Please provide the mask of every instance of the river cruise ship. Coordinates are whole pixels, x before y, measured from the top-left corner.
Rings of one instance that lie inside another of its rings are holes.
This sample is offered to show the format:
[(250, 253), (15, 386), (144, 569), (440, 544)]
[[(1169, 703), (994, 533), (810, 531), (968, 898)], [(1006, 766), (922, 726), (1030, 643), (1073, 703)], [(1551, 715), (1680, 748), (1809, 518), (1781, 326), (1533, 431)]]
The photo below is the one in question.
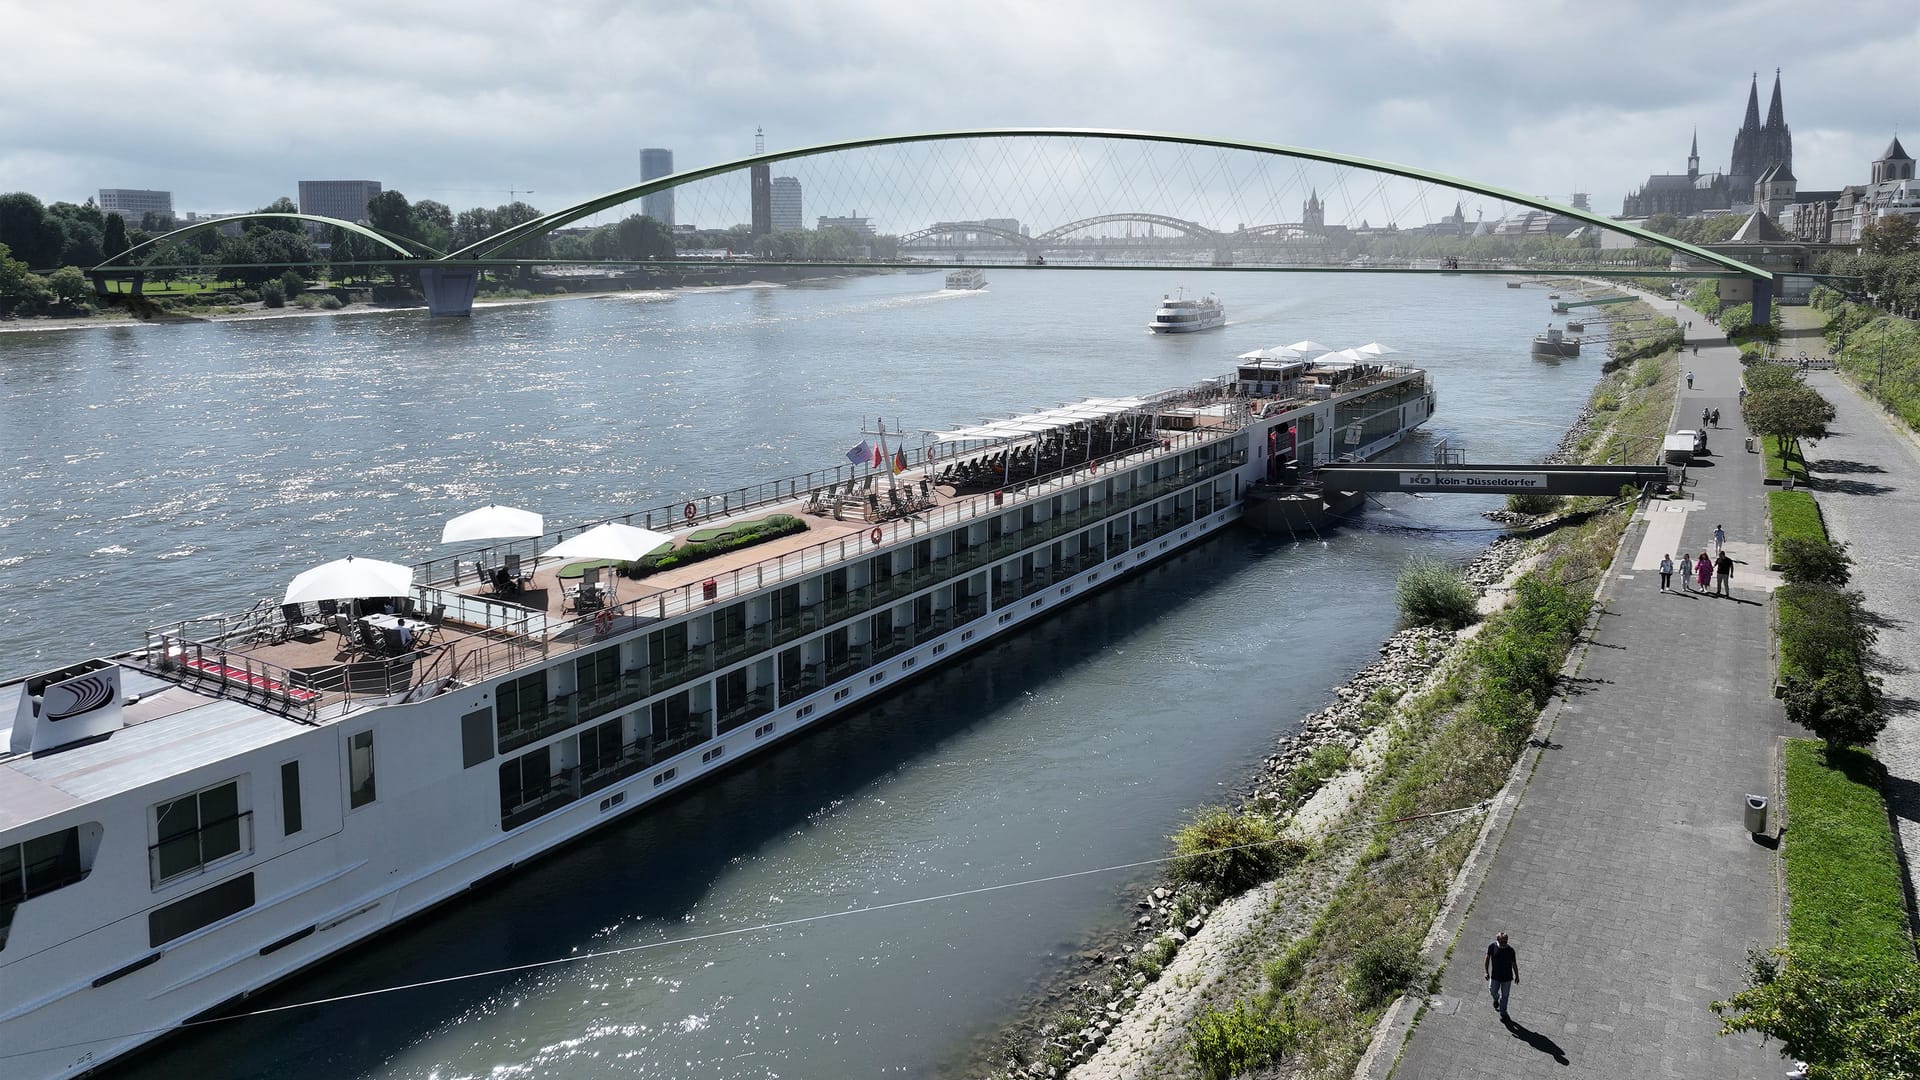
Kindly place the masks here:
[(945, 288), (951, 290), (977, 290), (985, 288), (987, 283), (983, 272), (976, 268), (961, 268), (949, 272), (945, 277)]
[(1226, 322), (1223, 304), (1211, 294), (1197, 299), (1188, 299), (1182, 294), (1164, 296), (1148, 328), (1155, 333), (1191, 333), (1223, 326)]
[[(1424, 371), (1410, 366), (1265, 359), (1219, 378), (1147, 396), (1098, 398), (851, 452), (845, 464), (621, 514), (605, 521), (669, 538), (645, 558), (615, 568), (547, 554), (587, 525), (403, 567), (393, 612), (374, 616), (371, 604), (264, 600), (252, 609), (156, 625), (128, 650), (0, 683), (0, 1074), (16, 1079), (77, 1076), (140, 1047), (186, 1019), (222, 1008), (468, 890), (485, 887), (542, 853), (789, 739), (1241, 519), (1248, 489), (1329, 459), (1365, 459), (1392, 447), (1429, 416), (1435, 401)], [(398, 642), (375, 632), (411, 618)]]

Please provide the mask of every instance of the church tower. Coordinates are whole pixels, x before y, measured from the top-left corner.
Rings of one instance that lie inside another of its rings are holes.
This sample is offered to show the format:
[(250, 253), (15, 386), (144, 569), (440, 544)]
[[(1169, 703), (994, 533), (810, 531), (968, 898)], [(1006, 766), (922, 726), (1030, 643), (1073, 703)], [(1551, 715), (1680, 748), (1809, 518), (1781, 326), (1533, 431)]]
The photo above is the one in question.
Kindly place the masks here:
[(1915, 178), (1915, 160), (1906, 153), (1896, 135), (1882, 156), (1872, 164), (1872, 183), (1876, 185), (1886, 182), (1911, 179)]
[(1780, 167), (1791, 176), (1791, 131), (1784, 119), (1780, 73), (1777, 69), (1766, 124), (1760, 122), (1757, 91), (1757, 72), (1753, 77), (1743, 123), (1735, 138), (1728, 186), (1737, 199), (1774, 168)]
[(1317, 188), (1312, 190), (1309, 198), (1303, 205), (1301, 224), (1308, 229), (1319, 230), (1324, 229), (1324, 205), (1318, 197)]
[(1697, 127), (1693, 134), (1689, 155), (1687, 161), (1687, 176), (1690, 180), (1697, 179), (1700, 173), (1697, 131)]

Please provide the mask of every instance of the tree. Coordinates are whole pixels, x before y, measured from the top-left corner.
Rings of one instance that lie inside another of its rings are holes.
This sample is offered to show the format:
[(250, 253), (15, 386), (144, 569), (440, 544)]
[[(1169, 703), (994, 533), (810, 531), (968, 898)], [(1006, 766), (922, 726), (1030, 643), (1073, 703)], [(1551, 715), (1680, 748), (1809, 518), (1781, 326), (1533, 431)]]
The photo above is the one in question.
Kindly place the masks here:
[(449, 207), (442, 203), (432, 200), (421, 200), (414, 203), (412, 208), (417, 230), (415, 238), (428, 245), (440, 250), (448, 250), (454, 233), (455, 219)]
[(1892, 213), (1878, 218), (1862, 229), (1861, 244), (1867, 254), (1891, 257), (1909, 253), (1915, 249), (1918, 230), (1914, 219), (1904, 214)]
[(415, 224), (411, 206), (405, 196), (397, 190), (385, 190), (371, 199), (367, 206), (368, 224), (375, 229), (398, 237), (413, 238)]
[(108, 258), (116, 257), (128, 249), (130, 245), (123, 217), (117, 213), (108, 213), (105, 218), (102, 246), (103, 254)]
[(1790, 386), (1749, 391), (1742, 405), (1742, 417), (1749, 429), (1757, 434), (1782, 440), (1783, 448), (1804, 440), (1817, 440), (1827, 437), (1828, 426), (1835, 418), (1835, 408), (1821, 394), (1801, 382)]
[(634, 260), (672, 259), (673, 255), (672, 233), (659, 221), (646, 215), (631, 215), (617, 224), (615, 250), (619, 258)]
[(9, 245), (14, 257), (31, 267), (49, 268), (59, 266), (66, 239), (59, 222), (50, 216), (37, 198), (25, 192), (16, 192), (0, 196), (0, 237)]
[(1920, 1077), (1920, 969), (1909, 963), (1844, 972), (1779, 950), (1772, 954), (1750, 953), (1749, 988), (1711, 1006), (1722, 1019), (1721, 1034), (1752, 1031), (1779, 1041), (1782, 1056), (1807, 1061), (1811, 1080), (1894, 1080)]
[[(295, 219), (275, 219), (266, 221), (257, 221), (249, 224), (247, 230), (250, 233), (262, 230), (287, 233), (305, 233), (305, 223)], [(298, 212), (298, 207), (290, 198), (283, 196), (257, 211), (263, 213), (293, 214)]]
[(82, 306), (86, 304), (92, 292), (91, 283), (83, 271), (73, 266), (64, 266), (47, 276), (48, 287), (57, 301), (63, 304)]

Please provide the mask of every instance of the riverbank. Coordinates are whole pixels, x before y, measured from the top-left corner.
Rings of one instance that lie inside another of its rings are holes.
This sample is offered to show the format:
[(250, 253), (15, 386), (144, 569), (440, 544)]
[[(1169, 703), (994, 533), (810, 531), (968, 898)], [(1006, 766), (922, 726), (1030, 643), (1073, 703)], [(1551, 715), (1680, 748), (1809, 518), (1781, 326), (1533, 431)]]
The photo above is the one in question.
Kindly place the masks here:
[[(1485, 800), (1506, 783), (1517, 745), (1479, 730), (1487, 713), (1459, 722), (1475, 700), (1483, 656), (1470, 647), (1483, 628), (1457, 633), (1426, 627), (1401, 630), (1387, 639), (1377, 658), (1336, 690), (1332, 705), (1308, 715), (1251, 773), (1238, 795), (1243, 809), (1283, 818), (1287, 836), (1313, 845), (1311, 858), (1277, 879), (1211, 908), (1195, 885), (1153, 884), (1137, 902), (1131, 941), (1087, 954), (1070, 990), (1052, 992), (1014, 1036), (1002, 1037), (996, 1076), (1118, 1078), (1210, 1075), (1195, 1062), (1195, 1031), (1214, 1030), (1242, 1046), (1267, 1039), (1269, 1057), (1256, 1054), (1241, 1065), (1288, 1058), (1290, 1069), (1353, 1068), (1369, 1041), (1382, 1000), (1349, 1007), (1343, 987), (1361, 967), (1395, 959), (1354, 940), (1355, 904), (1387, 910), (1393, 918), (1382, 936), (1414, 953), (1480, 834)], [(1530, 572), (1559, 589), (1576, 583), (1588, 595), (1626, 526), (1624, 505), (1607, 499), (1570, 500), (1561, 526), (1497, 539), (1461, 570), (1489, 614), (1506, 606)], [(1664, 433), (1679, 372), (1676, 354), (1669, 353), (1602, 378), (1550, 460), (1595, 460)], [(1417, 817), (1388, 830), (1369, 824), (1411, 812)], [(1305, 1015), (1330, 1004), (1329, 1015)]]
[[(184, 313), (164, 310), (150, 317), (95, 315), (72, 318), (41, 317), (0, 320), (0, 333), (37, 333), (189, 323), (217, 323), (318, 317), (416, 313), (426, 312), (425, 302), (401, 304), (349, 304), (335, 308), (301, 308), (291, 303), (276, 309), (256, 301), (242, 304), (219, 305), (220, 310), (203, 313)], [(681, 295), (786, 287), (790, 285), (830, 281), (845, 274), (818, 274), (778, 281), (756, 279), (732, 283), (546, 293), (476, 298), (472, 308), (476, 311), (569, 300), (595, 299), (662, 300)], [(167, 293), (153, 293), (149, 297), (166, 297)]]

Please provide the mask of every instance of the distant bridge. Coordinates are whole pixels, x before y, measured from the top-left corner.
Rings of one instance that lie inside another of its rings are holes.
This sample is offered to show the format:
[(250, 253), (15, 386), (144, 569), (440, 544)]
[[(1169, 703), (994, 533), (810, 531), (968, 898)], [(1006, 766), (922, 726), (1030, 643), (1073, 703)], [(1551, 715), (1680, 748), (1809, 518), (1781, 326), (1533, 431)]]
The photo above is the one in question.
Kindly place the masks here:
[[(924, 149), (947, 144), (980, 144), (986, 157), (994, 140), (1026, 141), (1077, 140), (1099, 142), (1109, 158), (1130, 147), (1243, 152), (1256, 161), (1267, 158), (1291, 159), (1297, 169), (1312, 164), (1371, 172), (1380, 183), (1395, 179), (1436, 186), (1554, 214), (1688, 258), (1701, 269), (1606, 268), (1565, 265), (1491, 265), (1455, 268), (1435, 259), (1430, 267), (1402, 260), (1396, 265), (1225, 265), (1232, 260), (1212, 259), (1215, 268), (1242, 270), (1348, 270), (1360, 272), (1541, 272), (1730, 277), (1751, 281), (1755, 319), (1765, 321), (1770, 315), (1773, 275), (1768, 271), (1701, 247), (1573, 207), (1555, 204), (1514, 191), (1393, 163), (1285, 145), (1114, 129), (1018, 128), (962, 130), (860, 139), (755, 155), (630, 186), (508, 228), (447, 254), (398, 237), (340, 220), (297, 214), (248, 214), (187, 226), (109, 259), (90, 269), (97, 290), (104, 292), (106, 279), (131, 279), (137, 292), (159, 244), (204, 228), (265, 218), (293, 218), (343, 228), (376, 244), (389, 258), (354, 261), (359, 265), (382, 266), (416, 272), (433, 315), (469, 315), (482, 270), (539, 263), (660, 266), (628, 260), (543, 260), (512, 257), (512, 250), (598, 213), (653, 194), (784, 162), (900, 147)], [(1113, 208), (1104, 213), (1085, 215), (1030, 239), (983, 226), (967, 226), (970, 232), (998, 236), (1026, 252), (1065, 242), (1076, 232), (1108, 223), (1140, 222), (1175, 232), (1194, 245), (1221, 250), (1258, 239), (1282, 245), (1312, 236), (1305, 225), (1274, 223), (1228, 233), (1173, 215)], [(1053, 172), (1022, 172), (1018, 163), (990, 159), (979, 173), (994, 183), (1016, 188), (1023, 182), (1041, 185), (1050, 198), (1072, 191), (1090, 196)], [(871, 259), (759, 261), (762, 265), (874, 266)], [(939, 235), (937, 226), (901, 238), (901, 243), (927, 241)], [(1101, 269), (1134, 268), (1126, 263), (1107, 262)], [(900, 260), (905, 265), (931, 265), (924, 261)], [(1016, 266), (1040, 261), (1025, 257)]]
[(1316, 468), (1328, 488), (1342, 491), (1489, 494), (1616, 495), (1626, 486), (1645, 488), (1666, 484), (1668, 475), (1665, 465), (1477, 464), (1328, 463)]

